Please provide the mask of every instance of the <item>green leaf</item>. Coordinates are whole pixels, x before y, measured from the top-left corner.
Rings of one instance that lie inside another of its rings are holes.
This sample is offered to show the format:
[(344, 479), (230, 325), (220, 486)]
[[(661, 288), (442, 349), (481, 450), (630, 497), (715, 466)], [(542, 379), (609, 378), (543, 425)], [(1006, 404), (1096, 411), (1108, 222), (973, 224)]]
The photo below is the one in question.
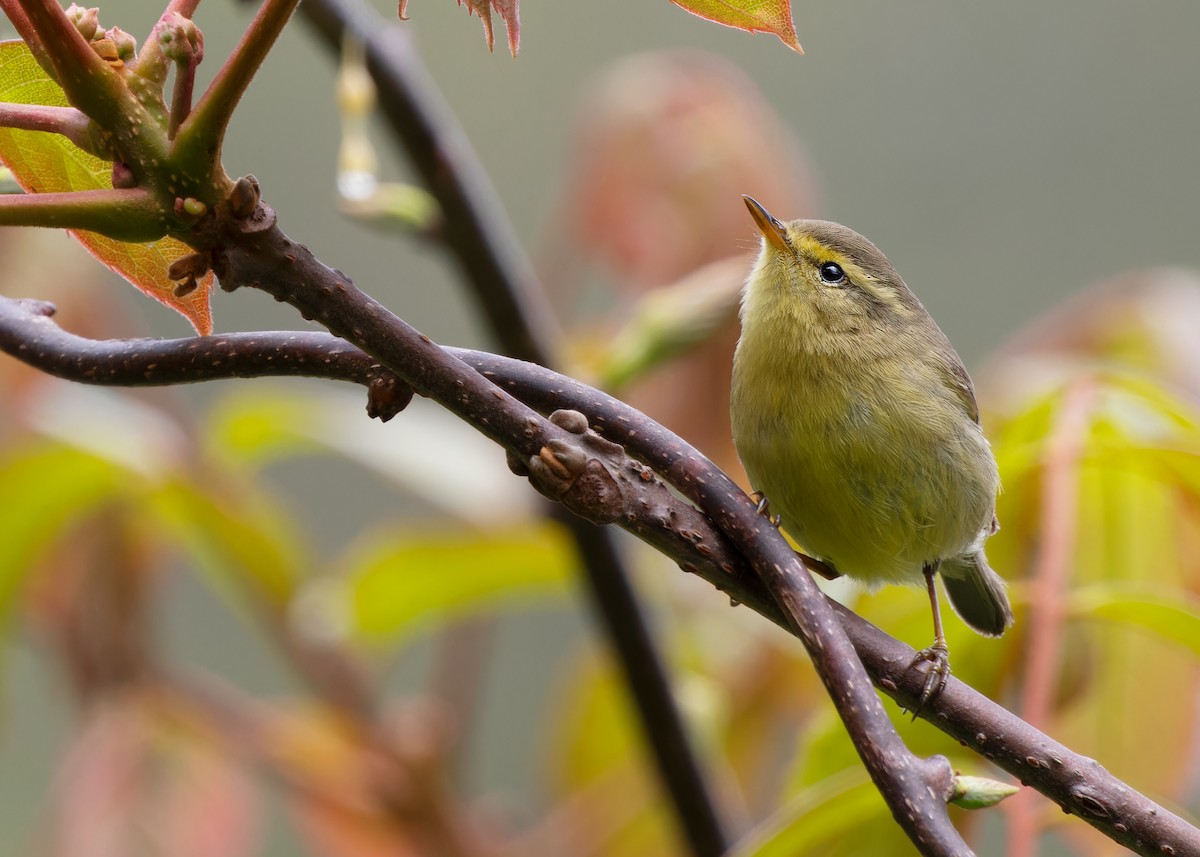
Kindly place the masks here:
[(246, 587), (280, 611), (288, 606), (299, 581), (309, 569), (303, 537), (291, 526), (291, 520), (248, 484), (203, 484), (177, 480), (162, 485), (154, 494), (146, 511), (153, 517), (161, 535), (179, 545), (196, 564), (209, 583), (232, 603), (245, 602)]
[(706, 20), (754, 33), (773, 33), (789, 47), (802, 54), (803, 50), (798, 42), (791, 14), (790, 0), (670, 0), (676, 5)]
[(1152, 592), (1141, 586), (1113, 582), (1090, 586), (1070, 593), (1069, 610), (1075, 617), (1096, 619), (1137, 628), (1163, 641), (1183, 647), (1195, 656), (1200, 656), (1200, 606), (1181, 592)]
[[(852, 853), (849, 843), (858, 841), (857, 833), (885, 818), (890, 822), (890, 813), (864, 768), (859, 765), (823, 779), (804, 791), (784, 808), (769, 819), (733, 852), (733, 857), (795, 857), (808, 854), (837, 855)], [(896, 853), (880, 841), (873, 853)]]
[(637, 857), (672, 854), (678, 841), (677, 826), (664, 802), (658, 780), (646, 760), (644, 737), (629, 690), (612, 661), (594, 650), (582, 652), (563, 674), (563, 687), (558, 695), (560, 702), (549, 715), (544, 757), (553, 789), (564, 805), (576, 805), (579, 819), (597, 821), (595, 838), (589, 844), (595, 853), (611, 857)]
[[(91, 232), (71, 231), (72, 235), (98, 260), (147, 295), (179, 312), (203, 335), (212, 332), (210, 294), (213, 277), (210, 272), (202, 278), (197, 289), (182, 298), (175, 295), (176, 284), (166, 275), (172, 262), (194, 253), (186, 244), (169, 237), (141, 244), (119, 241)], [(62, 135), (0, 127), (0, 161), (27, 192), (40, 193), (111, 189), (112, 164), (81, 150)], [(22, 41), (0, 42), (0, 101), (19, 104), (65, 107), (70, 104), (61, 88), (47, 76)]]
[(33, 448), (14, 448), (0, 460), (0, 555), (0, 615), (7, 616), (12, 607), (15, 595), (29, 570), (39, 557), (58, 540), (64, 528), (121, 491), (129, 478), (120, 468), (97, 456), (52, 444), (44, 444)]
[(526, 606), (531, 599), (562, 595), (572, 579), (577, 564), (573, 543), (556, 523), (539, 523), (494, 532), (469, 532), (456, 527), (440, 532), (389, 533), (360, 547), (337, 567), (347, 569), (345, 579), (319, 582), (320, 601), (328, 610), (345, 611), (344, 617), (330, 616), (328, 621), (368, 640), (394, 642), (435, 621), (444, 621), (474, 612)]

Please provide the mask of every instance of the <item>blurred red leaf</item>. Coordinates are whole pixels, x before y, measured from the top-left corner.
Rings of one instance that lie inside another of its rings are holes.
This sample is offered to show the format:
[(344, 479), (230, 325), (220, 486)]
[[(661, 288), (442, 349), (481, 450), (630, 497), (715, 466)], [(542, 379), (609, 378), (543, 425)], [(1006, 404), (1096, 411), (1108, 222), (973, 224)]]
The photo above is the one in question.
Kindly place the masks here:
[(173, 728), (150, 702), (151, 697), (138, 693), (106, 698), (90, 706), (60, 766), (55, 793), (51, 854), (75, 857), (121, 857), (135, 853), (170, 854), (174, 857), (246, 857), (257, 852), (259, 809), (254, 784), (227, 746), (212, 742), (203, 731)]

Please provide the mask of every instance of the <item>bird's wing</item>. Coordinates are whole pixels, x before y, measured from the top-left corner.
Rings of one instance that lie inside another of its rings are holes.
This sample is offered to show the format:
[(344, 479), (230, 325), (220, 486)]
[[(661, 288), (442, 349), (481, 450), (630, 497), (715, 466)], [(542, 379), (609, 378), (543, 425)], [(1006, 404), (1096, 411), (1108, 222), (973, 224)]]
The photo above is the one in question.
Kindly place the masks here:
[(944, 355), (939, 368), (945, 381), (958, 397), (967, 413), (975, 423), (979, 423), (979, 411), (972, 382), (964, 366), (952, 351), (948, 354)]

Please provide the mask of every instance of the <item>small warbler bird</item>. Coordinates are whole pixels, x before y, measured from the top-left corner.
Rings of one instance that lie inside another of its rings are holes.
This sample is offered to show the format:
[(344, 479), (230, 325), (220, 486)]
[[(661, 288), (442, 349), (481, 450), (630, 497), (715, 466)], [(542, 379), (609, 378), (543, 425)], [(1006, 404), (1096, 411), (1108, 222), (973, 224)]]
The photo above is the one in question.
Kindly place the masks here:
[(987, 565), (983, 542), (996, 531), (995, 504), (1000, 482), (996, 462), (981, 428), (972, 382), (954, 348), (884, 255), (864, 237), (838, 223), (810, 220), (780, 222), (749, 196), (744, 199), (762, 234), (762, 250), (747, 282), (741, 306), (742, 330), (734, 358), (731, 400), (732, 438), (755, 491), (799, 546), (834, 572), (873, 585), (887, 583), (926, 584), (933, 611), (935, 642), (912, 662), (930, 662), (920, 706), (942, 690), (949, 672), (949, 657), (938, 606), (935, 576), (940, 570), (951, 605), (966, 623), (981, 634), (999, 637), (1014, 621), (1002, 578)]

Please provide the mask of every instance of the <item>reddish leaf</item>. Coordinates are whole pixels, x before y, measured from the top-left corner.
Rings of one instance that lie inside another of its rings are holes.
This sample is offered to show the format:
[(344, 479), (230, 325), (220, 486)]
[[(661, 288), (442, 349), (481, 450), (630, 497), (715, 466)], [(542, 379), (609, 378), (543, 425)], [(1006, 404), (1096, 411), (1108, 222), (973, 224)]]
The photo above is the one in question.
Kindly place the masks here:
[[(494, 50), (494, 35), (491, 18), (492, 9), (499, 13), (507, 28), (510, 52), (515, 58), (519, 47), (519, 19), (518, 0), (456, 0), (459, 6), (466, 5), (470, 14), (476, 14), (481, 18), (489, 51)], [(400, 19), (406, 19), (406, 11), (408, 0), (399, 0), (398, 12)]]
[[(212, 331), (210, 294), (213, 278), (210, 272), (199, 281), (199, 287), (184, 297), (174, 295), (175, 284), (166, 275), (171, 263), (194, 252), (187, 245), (170, 237), (143, 244), (123, 242), (93, 233), (72, 231), (72, 235), (97, 259), (146, 294), (184, 315), (200, 334), (205, 335)], [(112, 165), (79, 149), (62, 136), (50, 133), (0, 128), (0, 162), (7, 166), (25, 191), (31, 193), (61, 192), (111, 188)], [(0, 101), (51, 106), (70, 106), (62, 89), (47, 77), (23, 42), (1, 42), (0, 47)]]
[[(190, 729), (184, 721), (166, 721), (150, 696), (130, 692), (89, 705), (61, 763), (57, 777), (52, 808), (51, 853), (84, 857), (110, 857), (139, 853), (170, 853), (175, 857), (248, 857), (258, 851), (260, 811), (256, 786), (231, 748), (212, 741), (204, 728)], [(146, 841), (169, 843), (169, 849), (145, 851), (138, 846)]]
[(676, 5), (698, 16), (717, 23), (754, 33), (763, 32), (776, 34), (788, 47), (802, 54), (803, 50), (798, 41), (791, 15), (790, 0), (670, 0)]

